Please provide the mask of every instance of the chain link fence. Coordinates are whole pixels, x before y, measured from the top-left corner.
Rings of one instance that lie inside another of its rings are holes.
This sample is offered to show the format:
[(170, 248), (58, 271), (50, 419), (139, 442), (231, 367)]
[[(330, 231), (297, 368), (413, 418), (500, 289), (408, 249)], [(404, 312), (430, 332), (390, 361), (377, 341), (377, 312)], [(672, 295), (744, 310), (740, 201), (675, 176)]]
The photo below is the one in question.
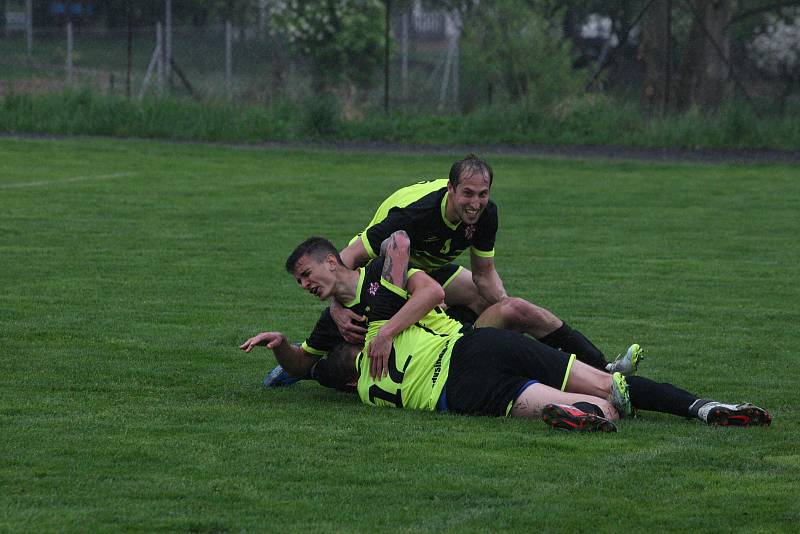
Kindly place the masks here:
[[(224, 99), (241, 104), (269, 105), (283, 98), (313, 97), (313, 67), (289, 52), (291, 45), (284, 36), (271, 34), (257, 24), (239, 26), (223, 21), (197, 26), (176, 25), (107, 29), (92, 25), (67, 24), (57, 28), (35, 28), (27, 32), (23, 14), (14, 12), (7, 14), (5, 30), (0, 33), (0, 94), (57, 91), (71, 87), (133, 98), (156, 94), (185, 96), (201, 100)], [(411, 3), (408, 9), (396, 10), (390, 18), (390, 63), (388, 71), (388, 105), (395, 110), (420, 111), (448, 111), (471, 108), (497, 100), (498, 88), (480, 79), (483, 59), (476, 57), (476, 46), (465, 46), (457, 12), (423, 10)], [(800, 33), (784, 29), (777, 37), (762, 33), (761, 42), (746, 36), (729, 47), (729, 76), (734, 93), (790, 101), (800, 89)], [(581, 34), (571, 36), (574, 68), (583, 68), (584, 78), (602, 69), (601, 81), (587, 90), (611, 90), (644, 102), (648, 96), (638, 28), (625, 35), (600, 20), (594, 24), (577, 25)], [(345, 85), (335, 88), (345, 113), (384, 105), (386, 74), (381, 62), (359, 87)], [(769, 54), (780, 37), (791, 54), (769, 70)], [(680, 46), (671, 44), (666, 53), (674, 55), (680, 52)], [(383, 28), (384, 20), (374, 20), (375, 25)], [(498, 62), (515, 58), (497, 58)]]
[[(110, 29), (68, 24), (60, 28), (34, 28), (29, 36), (22, 24), (11, 24), (0, 36), (0, 94), (54, 91), (85, 87), (98, 92), (135, 98), (156, 94), (182, 95), (199, 99), (227, 99), (244, 104), (267, 104), (281, 98), (302, 98), (310, 95), (311, 66), (288, 53), (289, 42), (264, 30), (221, 22), (202, 26), (163, 26)], [(396, 107), (447, 109), (455, 106), (459, 89), (458, 62), (458, 29), (445, 13), (404, 13), (393, 17), (389, 78), (391, 104)], [(384, 74), (382, 66), (369, 76), (369, 84), (359, 88), (359, 104), (381, 105), (384, 94)]]

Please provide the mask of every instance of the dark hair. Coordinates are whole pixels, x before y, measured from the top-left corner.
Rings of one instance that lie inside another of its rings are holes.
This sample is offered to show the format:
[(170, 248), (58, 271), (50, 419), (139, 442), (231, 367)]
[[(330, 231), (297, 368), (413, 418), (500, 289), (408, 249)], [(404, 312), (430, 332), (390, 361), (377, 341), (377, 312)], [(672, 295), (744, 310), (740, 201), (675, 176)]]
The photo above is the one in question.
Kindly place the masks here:
[(449, 175), (449, 182), (453, 187), (457, 187), (461, 178), (480, 174), (488, 178), (491, 187), (493, 179), (493, 172), (489, 164), (484, 161), (473, 154), (468, 154), (464, 159), (456, 162), (452, 166)]
[(360, 375), (355, 366), (355, 359), (361, 347), (357, 345), (350, 344), (346, 342), (338, 343), (326, 356), (316, 363), (312, 370), (311, 377), (319, 382), (323, 386), (344, 391), (352, 391), (353, 387), (348, 385)]
[(295, 248), (289, 256), (286, 261), (285, 267), (288, 273), (293, 274), (297, 263), (302, 256), (308, 255), (321, 262), (328, 254), (332, 254), (336, 257), (338, 264), (343, 265), (343, 263), (336, 248), (331, 242), (324, 238), (320, 237), (309, 237)]

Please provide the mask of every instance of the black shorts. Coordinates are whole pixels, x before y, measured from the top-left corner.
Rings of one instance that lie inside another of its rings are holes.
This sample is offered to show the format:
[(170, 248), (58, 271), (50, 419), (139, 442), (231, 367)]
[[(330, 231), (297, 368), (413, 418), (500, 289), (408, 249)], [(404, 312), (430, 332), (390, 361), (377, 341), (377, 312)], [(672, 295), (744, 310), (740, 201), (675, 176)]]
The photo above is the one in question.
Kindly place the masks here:
[[(463, 268), (463, 267), (454, 263), (450, 263), (431, 271), (425, 271), (429, 276), (435, 280), (445, 289), (452, 281)], [(410, 267), (415, 268), (419, 268), (412, 264)]]
[(470, 331), (458, 340), (453, 348), (445, 390), (445, 398), (448, 411), (474, 415), (507, 416), (512, 403), (533, 380), (562, 391), (574, 357), (545, 345), (534, 339), (512, 331), (492, 328), (480, 328)]

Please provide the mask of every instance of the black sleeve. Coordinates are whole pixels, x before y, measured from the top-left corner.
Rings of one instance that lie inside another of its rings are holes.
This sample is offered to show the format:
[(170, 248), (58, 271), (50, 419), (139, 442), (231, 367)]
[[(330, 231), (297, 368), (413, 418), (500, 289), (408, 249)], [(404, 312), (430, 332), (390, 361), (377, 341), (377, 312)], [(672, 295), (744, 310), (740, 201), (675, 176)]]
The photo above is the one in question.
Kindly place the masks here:
[(485, 212), (476, 226), (476, 231), (471, 245), (480, 251), (487, 252), (493, 251), (495, 243), (498, 226), (498, 211), (496, 205), (490, 201)]
[(305, 342), (302, 347), (305, 351), (313, 355), (319, 356), (323, 356), (329, 352), (333, 347), (344, 340), (339, 331), (330, 313), (330, 309), (326, 308), (321, 314), (313, 330)]
[(408, 231), (413, 221), (413, 209), (395, 207), (390, 210), (386, 218), (382, 221), (370, 227), (366, 231), (366, 237), (374, 256), (379, 256), (382, 242), (394, 232), (398, 230), (404, 230)]

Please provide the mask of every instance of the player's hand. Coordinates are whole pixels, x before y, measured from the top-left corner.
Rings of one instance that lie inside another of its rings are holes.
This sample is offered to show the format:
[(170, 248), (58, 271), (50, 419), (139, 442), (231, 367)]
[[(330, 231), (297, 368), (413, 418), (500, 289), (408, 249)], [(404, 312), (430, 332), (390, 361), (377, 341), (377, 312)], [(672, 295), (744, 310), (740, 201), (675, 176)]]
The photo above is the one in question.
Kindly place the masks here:
[(365, 336), (367, 329), (355, 323), (366, 321), (366, 317), (355, 313), (337, 303), (332, 303), (330, 307), (330, 313), (342, 337), (349, 343), (358, 345), (364, 343)]
[(368, 356), (370, 359), (370, 377), (376, 380), (379, 380), (388, 374), (388, 361), (392, 347), (392, 337), (382, 335), (379, 331), (378, 335), (371, 340), (368, 347)]
[(252, 348), (258, 345), (267, 347), (274, 350), (278, 346), (286, 340), (285, 336), (279, 332), (263, 332), (253, 337), (252, 337), (239, 346), (240, 349), (246, 352), (250, 352)]

